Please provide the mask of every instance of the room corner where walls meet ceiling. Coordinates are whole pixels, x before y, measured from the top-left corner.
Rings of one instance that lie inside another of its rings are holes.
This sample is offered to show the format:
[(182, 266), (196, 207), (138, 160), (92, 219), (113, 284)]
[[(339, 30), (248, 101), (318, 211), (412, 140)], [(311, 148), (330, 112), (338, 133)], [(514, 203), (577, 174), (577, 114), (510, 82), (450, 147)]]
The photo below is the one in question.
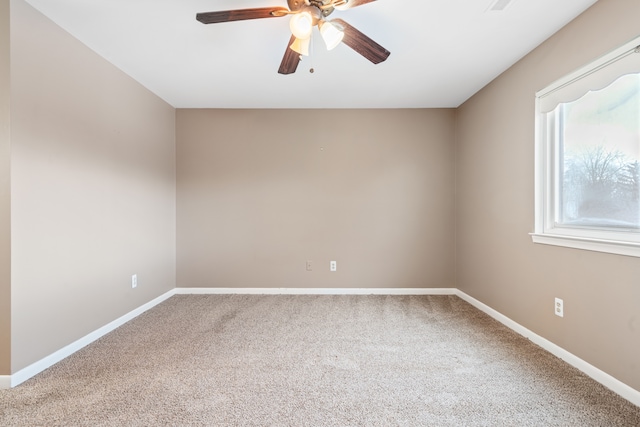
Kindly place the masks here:
[(412, 2), (410, 14), (396, 1), (378, 0), (344, 11), (335, 11), (331, 17), (343, 19), (390, 51), (392, 55), (384, 62), (375, 66), (343, 44), (328, 52), (318, 34), (312, 36), (311, 55), (303, 59), (294, 75), (279, 75), (277, 71), (290, 37), (288, 18), (248, 20), (205, 26), (194, 18), (199, 12), (261, 7), (287, 7), (286, 0), (221, 0), (214, 2), (199, 0), (173, 2), (109, 0), (82, 2), (71, 0), (25, 0), (30, 4), (106, 59), (176, 108), (455, 108), (597, 0), (533, 0), (461, 0)]

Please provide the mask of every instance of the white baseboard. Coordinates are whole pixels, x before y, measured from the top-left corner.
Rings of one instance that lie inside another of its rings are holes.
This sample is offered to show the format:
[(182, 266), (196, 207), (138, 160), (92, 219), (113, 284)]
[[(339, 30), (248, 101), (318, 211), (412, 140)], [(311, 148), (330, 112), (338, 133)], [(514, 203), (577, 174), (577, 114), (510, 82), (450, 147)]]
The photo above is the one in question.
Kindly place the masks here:
[(8, 389), (11, 388), (11, 376), (9, 375), (0, 375), (0, 390), (4, 389)]
[(232, 294), (257, 295), (456, 295), (456, 288), (175, 288), (176, 294), (219, 294), (223, 295)]
[(0, 374), (0, 389), (7, 389), (18, 385), (72, 354), (148, 310), (176, 294), (240, 294), (263, 295), (455, 295), (459, 297), (521, 335), (527, 338), (547, 351), (562, 359), (637, 406), (640, 406), (640, 391), (634, 389), (562, 348), (540, 336), (481, 302), (456, 288), (175, 288), (91, 333), (84, 337), (10, 376)]
[[(10, 376), (0, 376), (0, 389), (14, 387), (20, 384), (55, 364), (122, 325), (162, 302), (169, 298), (175, 294), (175, 290), (171, 290), (149, 302), (137, 308), (104, 326), (70, 344), (21, 370)], [(7, 385), (7, 377), (9, 379)]]
[(640, 391), (636, 390), (601, 370), (535, 333), (495, 310), (456, 288), (456, 295), (519, 334), (578, 369), (593, 379), (616, 393), (637, 406), (640, 406)]

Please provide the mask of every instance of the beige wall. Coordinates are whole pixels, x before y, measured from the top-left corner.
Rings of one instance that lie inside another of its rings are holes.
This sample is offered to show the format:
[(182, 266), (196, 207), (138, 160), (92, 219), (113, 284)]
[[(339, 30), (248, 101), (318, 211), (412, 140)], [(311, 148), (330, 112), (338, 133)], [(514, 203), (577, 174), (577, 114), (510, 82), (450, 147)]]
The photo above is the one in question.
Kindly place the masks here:
[[(41, 15), (21, 0), (13, 0), (11, 14), (12, 232), (12, 368), (15, 372), (95, 330), (175, 287), (175, 110)], [(138, 289), (130, 289), (131, 276), (138, 273)]]
[[(533, 244), (528, 234), (534, 228), (534, 93), (565, 74), (581, 66), (639, 34), (640, 1), (635, 0), (600, 0), (591, 8), (460, 107), (457, 113), (457, 283), (459, 288), (530, 329), (640, 391), (640, 259), (564, 248)], [(564, 298), (565, 318), (556, 317), (553, 312), (554, 297)]]
[(11, 375), (10, 343), (11, 335), (11, 279), (10, 262), (11, 258), (10, 247), (11, 242), (10, 229), (10, 104), (9, 100), (10, 86), (10, 0), (0, 0), (0, 375)]
[[(453, 169), (454, 110), (177, 110), (177, 183), (178, 287), (453, 287)], [(338, 261), (338, 272), (329, 272), (329, 260)], [(313, 271), (305, 271), (305, 260), (313, 261)]]

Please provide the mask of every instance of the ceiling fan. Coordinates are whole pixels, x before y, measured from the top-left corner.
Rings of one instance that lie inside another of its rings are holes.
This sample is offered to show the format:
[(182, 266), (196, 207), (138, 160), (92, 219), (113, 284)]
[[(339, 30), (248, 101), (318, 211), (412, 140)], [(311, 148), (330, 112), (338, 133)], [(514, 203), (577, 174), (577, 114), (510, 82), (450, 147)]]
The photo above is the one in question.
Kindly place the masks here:
[(326, 19), (335, 9), (344, 10), (372, 2), (377, 0), (287, 0), (288, 8), (276, 7), (254, 8), (198, 13), (195, 18), (204, 24), (208, 24), (244, 20), (291, 16), (290, 27), (292, 34), (279, 68), (278, 73), (283, 74), (291, 74), (295, 72), (302, 55), (308, 55), (311, 35), (313, 27), (317, 26), (323, 39), (329, 51), (342, 42), (373, 63), (377, 64), (386, 60), (390, 52), (342, 19)]

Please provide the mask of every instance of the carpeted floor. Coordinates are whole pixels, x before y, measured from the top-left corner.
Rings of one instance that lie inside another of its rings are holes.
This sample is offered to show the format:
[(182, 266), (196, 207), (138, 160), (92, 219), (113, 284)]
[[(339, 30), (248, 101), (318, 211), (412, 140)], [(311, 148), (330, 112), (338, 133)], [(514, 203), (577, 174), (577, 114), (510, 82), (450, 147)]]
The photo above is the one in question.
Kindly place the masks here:
[(187, 295), (175, 296), (14, 389), (0, 391), (0, 426), (470, 426), (640, 426), (640, 409), (454, 296), (307, 296)]

